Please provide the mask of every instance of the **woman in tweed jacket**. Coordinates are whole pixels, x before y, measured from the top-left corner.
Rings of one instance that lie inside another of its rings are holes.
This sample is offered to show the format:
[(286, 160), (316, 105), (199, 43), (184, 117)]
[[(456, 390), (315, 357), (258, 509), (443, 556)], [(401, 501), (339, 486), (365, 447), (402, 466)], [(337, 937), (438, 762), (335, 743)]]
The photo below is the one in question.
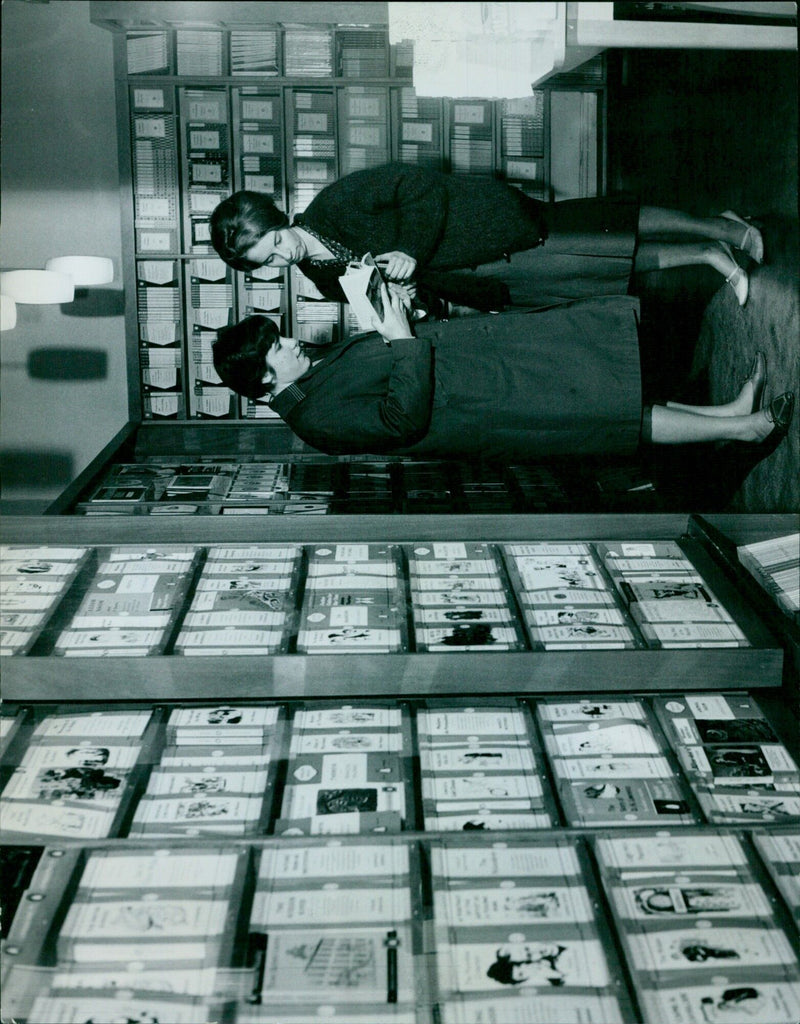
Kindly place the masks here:
[[(389, 281), (419, 288), (423, 298), (434, 297), (483, 311), (497, 311), (509, 306), (536, 308), (592, 295), (627, 294), (631, 273), (692, 264), (708, 264), (724, 275), (742, 306), (747, 299), (748, 275), (735, 261), (729, 245), (740, 248), (759, 263), (764, 257), (759, 231), (729, 211), (717, 217), (700, 218), (656, 207), (641, 207), (631, 198), (602, 198), (543, 203), (502, 182), (485, 178), (447, 174), (397, 162), (347, 175), (325, 188), (293, 222), (263, 194), (241, 190), (219, 204), (211, 216), (211, 241), (222, 259), (237, 270), (250, 270), (257, 267), (297, 265), (326, 298), (346, 302), (337, 281), (350, 262), (371, 251)], [(649, 238), (667, 236), (693, 240), (678, 243), (646, 242)]]

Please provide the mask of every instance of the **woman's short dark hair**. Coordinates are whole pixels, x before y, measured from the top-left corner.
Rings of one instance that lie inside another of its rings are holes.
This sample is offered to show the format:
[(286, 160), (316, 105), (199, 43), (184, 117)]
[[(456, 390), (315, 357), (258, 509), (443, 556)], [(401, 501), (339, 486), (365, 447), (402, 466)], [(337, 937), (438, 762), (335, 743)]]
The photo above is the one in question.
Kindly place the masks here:
[(213, 247), (224, 262), (237, 270), (248, 271), (256, 268), (259, 264), (247, 259), (245, 253), (269, 231), (288, 226), (290, 220), (267, 195), (257, 192), (242, 190), (233, 194), (217, 205), (210, 217), (210, 234)]
[(262, 382), (267, 370), (266, 357), (268, 352), (280, 335), (274, 321), (263, 315), (253, 315), (234, 325), (219, 330), (217, 340), (212, 347), (214, 366), (223, 383), (236, 393), (252, 399), (257, 399), (271, 393), (273, 385)]

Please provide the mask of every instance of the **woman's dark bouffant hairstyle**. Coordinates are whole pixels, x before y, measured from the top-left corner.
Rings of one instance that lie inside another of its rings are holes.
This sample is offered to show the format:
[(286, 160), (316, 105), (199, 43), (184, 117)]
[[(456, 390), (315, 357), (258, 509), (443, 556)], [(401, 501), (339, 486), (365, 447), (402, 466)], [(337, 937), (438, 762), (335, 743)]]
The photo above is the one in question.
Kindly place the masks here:
[(217, 339), (212, 348), (215, 369), (225, 385), (240, 395), (253, 399), (258, 399), (270, 393), (274, 387), (269, 383), (262, 382), (266, 372), (266, 355), (279, 336), (278, 328), (268, 316), (254, 315), (236, 324), (219, 330)]
[(242, 190), (233, 194), (217, 205), (210, 217), (210, 233), (213, 247), (224, 262), (236, 270), (249, 271), (260, 265), (245, 258), (245, 253), (268, 232), (289, 225), (289, 219), (266, 194)]

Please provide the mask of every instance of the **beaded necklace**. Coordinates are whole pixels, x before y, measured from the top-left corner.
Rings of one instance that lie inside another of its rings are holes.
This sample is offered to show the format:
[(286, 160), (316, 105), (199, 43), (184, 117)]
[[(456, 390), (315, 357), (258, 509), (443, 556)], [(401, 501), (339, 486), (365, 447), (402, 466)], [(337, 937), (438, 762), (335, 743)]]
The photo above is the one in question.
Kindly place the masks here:
[(301, 221), (295, 221), (295, 225), (314, 237), (333, 253), (333, 258), (310, 257), (310, 263), (315, 266), (327, 266), (339, 264), (345, 264), (357, 259), (356, 254), (342, 244), (325, 237)]

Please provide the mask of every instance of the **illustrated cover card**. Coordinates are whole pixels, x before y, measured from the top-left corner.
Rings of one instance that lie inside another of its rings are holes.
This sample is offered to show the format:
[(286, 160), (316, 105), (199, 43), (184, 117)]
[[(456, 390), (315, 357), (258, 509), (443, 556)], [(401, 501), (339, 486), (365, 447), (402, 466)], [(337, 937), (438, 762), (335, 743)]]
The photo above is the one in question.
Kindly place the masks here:
[(502, 624), (506, 626), (512, 626), (515, 620), (511, 611), (506, 605), (498, 607), (476, 607), (462, 604), (458, 606), (449, 608), (414, 608), (414, 622), (417, 627), (433, 626), (442, 629), (456, 625), (477, 623)]
[(310, 836), (369, 835), (393, 835), (402, 831), (404, 822), (402, 813), (395, 811), (343, 811), (345, 812), (303, 817), (281, 817), (275, 821), (273, 830), (276, 835), (297, 837)]
[(617, 999), (613, 996), (582, 993), (579, 997), (565, 993), (555, 994), (539, 991), (533, 996), (527, 997), (523, 991), (508, 992), (502, 999), (496, 994), (491, 998), (453, 997), (439, 1003), (442, 1024), (552, 1024), (557, 1021), (561, 1024), (622, 1024), (623, 1019)]
[(177, 557), (157, 557), (151, 558), (144, 555), (141, 559), (109, 560), (99, 564), (96, 571), (95, 586), (103, 576), (134, 575), (138, 574), (153, 575), (187, 575), (191, 569), (192, 559)]
[(356, 812), (383, 812), (392, 811), (405, 815), (405, 795), (403, 785), (377, 782), (346, 785), (338, 787), (321, 784), (289, 785), (285, 789), (281, 815), (285, 818), (307, 818)]
[(670, 779), (630, 779), (613, 781), (600, 780), (593, 782), (566, 782), (559, 785), (557, 790), (569, 825), (618, 826), (629, 824), (666, 824), (691, 823), (697, 820), (677, 782)]
[(119, 575), (106, 575), (92, 579), (76, 615), (116, 615), (125, 614), (136, 615), (150, 612), (169, 611), (182, 601), (188, 577), (184, 575), (139, 572)]
[(290, 745), (289, 757), (353, 752), (376, 753), (401, 753), (403, 749), (403, 737), (401, 731), (377, 731), (373, 732), (341, 730), (333, 733), (319, 733), (303, 732), (293, 734)]
[(581, 872), (575, 848), (564, 843), (557, 845), (551, 842), (510, 844), (496, 847), (452, 845), (448, 843), (431, 847), (431, 860), (434, 877), (450, 879), (470, 879), (484, 882), (488, 877), (497, 880), (527, 878), (541, 880), (541, 884), (554, 885), (563, 885), (565, 878), (572, 876), (579, 880)]
[(694, 648), (724, 646), (729, 647), (748, 647), (750, 643), (741, 629), (733, 622), (704, 623), (699, 622), (667, 623), (639, 623), (642, 634), (651, 646), (660, 646), (666, 648)]
[(242, 560), (207, 560), (203, 568), (203, 575), (207, 576), (224, 575), (249, 576), (254, 575), (266, 577), (291, 575), (294, 568), (294, 560), (284, 560), (270, 561), (258, 558)]
[(262, 805), (262, 796), (201, 794), (189, 798), (169, 797), (153, 798), (146, 794), (138, 803), (130, 832), (160, 833), (176, 831), (193, 835), (195, 831), (210, 832), (228, 832), (239, 834), (255, 828), (260, 817)]
[(191, 772), (157, 769), (150, 774), (147, 785), (147, 795), (152, 797), (175, 796), (197, 796), (203, 794), (221, 795), (230, 794), (243, 794), (262, 795), (265, 791), (268, 779), (268, 772), (249, 771), (245, 769), (232, 769), (224, 771), (195, 771)]
[(81, 561), (87, 553), (87, 547), (58, 547), (13, 545), (1, 544), (0, 549), (0, 568), (4, 573), (4, 565), (9, 562), (16, 562), (20, 563), (45, 561), (52, 562), (68, 562), (77, 563)]
[(632, 649), (639, 646), (630, 628), (625, 625), (609, 625), (589, 623), (579, 623), (554, 626), (533, 626), (526, 617), (532, 642), (547, 649)]
[(167, 743), (178, 743), (217, 742), (216, 736), (227, 732), (243, 738), (246, 734), (253, 734), (260, 738), (270, 732), (277, 723), (280, 709), (276, 706), (253, 706), (223, 704), (209, 706), (176, 708), (171, 712), (166, 728)]
[(355, 651), (367, 653), (394, 653), (404, 649), (402, 631), (398, 628), (376, 628), (352, 626), (343, 626), (335, 628), (305, 628), (301, 626), (297, 638), (297, 651), (308, 653), (345, 653)]
[(352, 752), (325, 754), (313, 754), (294, 757), (288, 766), (287, 783), (308, 783), (312, 782), (331, 787), (358, 785), (374, 782), (400, 782), (403, 777), (402, 763), (400, 759), (391, 755), (357, 751)]
[[(211, 592), (215, 594), (257, 594), (261, 603), (271, 610), (283, 608), (287, 599), (284, 593), (290, 590), (292, 578), (288, 576), (273, 576), (269, 577), (233, 575), (229, 574), (210, 577), (202, 575), (196, 583), (192, 606), (193, 610), (211, 610), (204, 603), (195, 609), (195, 601), (206, 592)], [(217, 599), (214, 600), (213, 608), (217, 608)], [(205, 603), (210, 600), (204, 597)], [(247, 607), (242, 604), (237, 607)]]
[(434, 709), (420, 710), (417, 714), (417, 723), (420, 740), (436, 741), (458, 737), (473, 737), (477, 740), (493, 742), (501, 741), (505, 738), (512, 739), (527, 738), (528, 734), (527, 722), (521, 710), (515, 707), (481, 707), (480, 710), (468, 708), (458, 709)]
[(512, 543), (501, 545), (507, 556), (518, 557), (530, 556), (542, 558), (553, 556), (565, 555), (577, 557), (591, 557), (592, 551), (589, 544), (582, 542), (562, 542), (543, 541), (527, 543)]
[(642, 928), (647, 923), (717, 920), (724, 922), (738, 919), (761, 918), (772, 920), (773, 912), (769, 899), (760, 885), (752, 881), (744, 881), (731, 872), (697, 871), (687, 872), (677, 870), (642, 874), (639, 878), (629, 878), (627, 885), (606, 885), (608, 895), (619, 917), (628, 922), (639, 922)]
[(788, 783), (800, 781), (798, 768), (785, 747), (779, 744), (699, 746), (680, 746), (676, 752), (683, 768), (692, 775), (702, 777), (709, 786), (750, 785), (760, 783)]
[(333, 928), (273, 931), (268, 934), (261, 995), (268, 1006), (278, 998), (288, 1001), (314, 1003), (321, 1001), (334, 1004), (367, 1003), (376, 1006), (413, 1001), (415, 994), (415, 972), (410, 933), (407, 928), (350, 928), (344, 929)]
[(181, 569), (171, 569), (166, 571), (185, 571), (189, 564), (193, 562), (200, 549), (193, 545), (184, 545), (168, 543), (158, 547), (128, 546), (118, 546), (108, 549), (104, 555), (105, 560), (109, 562), (121, 561), (126, 563), (166, 561), (184, 563)]
[(449, 594), (463, 603), (471, 603), (473, 599), (462, 596), (474, 592), (494, 592), (502, 595), (503, 602), (506, 597), (506, 591), (501, 579), (495, 576), (471, 576), (453, 578), (442, 576), (412, 576), (409, 580), (414, 602), (424, 603), (420, 595), (432, 592)]
[(460, 928), (478, 927), (483, 925), (500, 926), (544, 923), (551, 924), (588, 924), (594, 920), (592, 905), (588, 892), (583, 886), (534, 886), (516, 883), (461, 889), (460, 883), (451, 881), (448, 888), (437, 888), (434, 893), (434, 915), (438, 923)]
[(243, 768), (253, 769), (267, 767), (271, 760), (271, 743), (267, 744), (248, 743), (244, 745), (192, 746), (167, 746), (162, 750), (159, 767), (170, 770), (183, 769), (197, 769), (210, 772), (224, 771)]
[(293, 728), (296, 734), (298, 730), (305, 730), (373, 729), (378, 728), (384, 729), (400, 728), (402, 724), (402, 713), (399, 707), (377, 707), (344, 705), (339, 707), (307, 709), (295, 712), (293, 722)]
[(596, 854), (604, 867), (626, 869), (632, 868), (643, 869), (664, 867), (735, 868), (748, 864), (740, 841), (731, 835), (673, 833), (642, 836), (600, 837), (595, 842)]
[(124, 769), (109, 769), (105, 766), (79, 765), (32, 769), (27, 766), (19, 766), (10, 777), (2, 793), (3, 800), (40, 801), (46, 803), (60, 803), (66, 807), (88, 803), (94, 806), (114, 809), (119, 806), (130, 772)]
[(604, 988), (612, 983), (601, 941), (587, 939), (539, 940), (535, 933), (526, 935), (521, 932), (506, 933), (505, 940), (479, 943), (438, 945), (436, 958), (439, 986), (442, 992), (473, 992), (501, 990), (505, 986), (547, 988)]
[(360, 572), (361, 565), (353, 563), (353, 572), (345, 573), (328, 573), (324, 575), (306, 576), (306, 595), (327, 591), (334, 591), (340, 594), (349, 592), (360, 593), (364, 591), (373, 592), (381, 591), (389, 595), (382, 602), (389, 605), (396, 604), (399, 599), (397, 589), (397, 576), (392, 572)]
[(512, 563), (517, 575), (522, 589), (527, 591), (556, 589), (583, 590), (608, 590), (608, 585), (599, 567), (592, 556), (553, 555), (549, 556), (516, 556)]
[(358, 589), (352, 589), (333, 587), (329, 590), (306, 591), (303, 599), (302, 614), (307, 615), (321, 610), (338, 609), (345, 610), (351, 607), (365, 606), (394, 611), (405, 608), (403, 594), (393, 584), (389, 586), (374, 586)]
[(0, 798), (0, 833), (5, 837), (23, 836), (29, 839), (35, 836), (66, 838), (103, 838), (109, 835), (116, 813), (116, 808), (106, 808), (89, 804), (67, 806), (59, 802), (48, 804), (38, 802), (12, 801)]
[(730, 976), (755, 967), (773, 967), (793, 968), (798, 964), (791, 945), (784, 933), (777, 928), (704, 926), (697, 920), (691, 928), (650, 931), (625, 936), (630, 966), (637, 970), (658, 974), (674, 971), (696, 972), (702, 970), (710, 970)]
[(537, 700), (535, 707), (537, 716), (544, 722), (571, 721), (596, 721), (602, 719), (614, 719), (645, 720), (646, 716), (643, 704), (638, 700), (619, 700), (612, 698), (607, 701), (584, 699), (576, 701), (563, 701)]
[[(230, 905), (227, 899), (173, 898), (143, 899), (134, 897), (122, 900), (82, 901), (78, 899), (71, 904), (60, 930), (57, 947), (59, 959), (87, 963), (92, 961), (91, 949), (98, 961), (129, 959), (136, 960), (138, 956), (122, 957), (131, 942), (140, 947), (149, 961), (156, 958), (149, 950), (159, 950), (166, 960), (205, 959), (210, 948), (218, 945), (227, 928)], [(183, 943), (193, 950), (183, 949)]]
[(170, 848), (134, 852), (109, 850), (93, 851), (89, 854), (80, 882), (80, 888), (90, 890), (95, 897), (125, 889), (147, 891), (173, 889), (229, 893), (234, 884), (244, 855), (218, 848), (210, 847), (200, 850)]
[(141, 738), (151, 718), (151, 711), (114, 711), (107, 709), (74, 714), (61, 712), (49, 714), (35, 725), (32, 736), (36, 741), (55, 740), (83, 740), (92, 737), (100, 737), (107, 739), (136, 741)]
[(678, 697), (653, 698), (653, 708), (668, 738), (676, 745), (697, 745), (778, 742), (778, 737), (755, 701), (746, 694), (689, 694)]
[(257, 887), (262, 888), (277, 881), (288, 884), (299, 880), (306, 891), (313, 886), (326, 886), (330, 883), (350, 879), (352, 884), (357, 884), (365, 878), (390, 880), (395, 884), (406, 884), (409, 871), (409, 851), (407, 845), (374, 842), (349, 845), (292, 846), (283, 844), (279, 847), (262, 851), (257, 874)]
[(571, 757), (616, 754), (633, 754), (658, 755), (662, 753), (662, 748), (647, 724), (639, 721), (613, 720), (590, 721), (589, 723), (549, 722), (544, 732), (544, 740), (547, 751), (553, 756)]
[(492, 806), (487, 803), (478, 803), (442, 804), (433, 808), (425, 807), (424, 812), (425, 829), (435, 831), (465, 832), (482, 831), (529, 830), (553, 828), (555, 823), (549, 812), (539, 808), (536, 812), (517, 809), (514, 802), (504, 801)]
[(48, 768), (94, 767), (107, 769), (130, 769), (135, 765), (141, 749), (139, 744), (119, 742), (119, 737), (112, 737), (118, 742), (110, 744), (104, 737), (95, 742), (89, 739), (76, 739), (71, 743), (35, 743), (27, 747), (19, 766), (26, 774), (31, 775)]
[(99, 653), (115, 654), (127, 656), (146, 656), (157, 651), (164, 637), (164, 631), (160, 629), (124, 629), (66, 630), (56, 639), (53, 654), (70, 654), (84, 656)]
[(382, 924), (386, 928), (412, 919), (411, 894), (409, 888), (379, 887), (336, 888), (323, 891), (289, 890), (257, 891), (254, 896), (250, 922), (251, 929), (268, 930), (278, 927), (298, 927)]
[(521, 773), (515, 775), (485, 774), (480, 772), (474, 774), (461, 776), (429, 774), (422, 777), (422, 798), (437, 801), (472, 801), (496, 803), (501, 800), (528, 800), (540, 802), (543, 795), (542, 782), (537, 776)]
[(781, 823), (800, 821), (800, 791), (793, 795), (777, 792), (768, 794), (754, 793), (750, 791), (742, 793), (717, 791), (698, 788), (695, 793), (706, 817), (710, 822), (718, 824), (758, 822)]
[(452, 623), (442, 628), (418, 626), (415, 630), (415, 641), (417, 650), (424, 651), (456, 650), (467, 651), (485, 650), (489, 649), (506, 651), (525, 649), (525, 644), (514, 625), (506, 626), (471, 621)]
[(0, 612), (0, 629), (9, 634), (19, 633), (21, 635), (27, 635), (26, 631), (38, 629), (46, 620), (46, 615), (42, 612), (7, 611), (4, 607)]
[(517, 597), (527, 614), (527, 609), (541, 609), (582, 613), (585, 609), (616, 608), (617, 602), (611, 590), (571, 590), (559, 585), (549, 589), (533, 590), (517, 590)]
[(623, 612), (615, 607), (547, 607), (543, 608), (526, 609), (525, 617), (530, 629), (595, 627), (612, 626), (627, 626), (627, 621)]
[(254, 629), (227, 627), (222, 629), (215, 628), (182, 630), (175, 644), (175, 653), (190, 654), (204, 651), (216, 654), (225, 651), (232, 653), (277, 653), (285, 644), (284, 632), (280, 629)]
[(64, 990), (94, 990), (88, 995), (95, 996), (98, 990), (136, 992), (139, 997), (147, 993), (168, 994), (174, 996), (198, 996), (211, 997), (218, 989), (218, 970), (213, 967), (196, 967), (182, 968), (157, 966), (150, 963), (146, 966), (137, 963), (137, 970), (125, 970), (120, 966), (103, 969), (85, 969), (77, 965), (68, 965), (54, 973), (51, 989)]
[(257, 597), (260, 592), (253, 591), (242, 601), (243, 594), (218, 594), (201, 596), (226, 597), (235, 597), (238, 603), (247, 606), (243, 608), (234, 608), (229, 605), (222, 611), (189, 611), (183, 621), (182, 630), (189, 632), (205, 630), (251, 629), (258, 627), (284, 630), (289, 624), (289, 613), (285, 611), (271, 611)]
[(788, 1024), (800, 1018), (800, 985), (796, 982), (774, 982), (751, 979), (745, 971), (744, 977), (731, 979), (725, 983), (698, 985), (682, 985), (672, 988), (660, 987), (656, 990), (644, 989), (639, 992), (639, 998), (647, 1017), (665, 1024), (722, 1024), (733, 1021), (751, 1024)]
[(57, 561), (49, 557), (26, 559), (16, 558), (3, 559), (0, 563), (0, 575), (8, 580), (19, 578), (25, 579), (30, 577), (61, 580), (61, 585), (76, 574), (78, 565), (75, 561)]
[(687, 557), (676, 541), (662, 540), (664, 541), (619, 541), (595, 543), (594, 547), (598, 555), (602, 558), (643, 559), (674, 559), (687, 561)]
[(702, 585), (680, 583), (662, 586), (651, 584), (634, 585), (623, 582), (621, 588), (624, 597), (631, 613), (637, 621), (656, 623), (709, 622), (731, 622), (732, 618), (725, 608), (713, 599)]
[(597, 757), (552, 758), (551, 765), (556, 775), (563, 779), (591, 781), (607, 781), (611, 782), (622, 779), (668, 779), (675, 775), (666, 757), (656, 757), (615, 755), (602, 755)]
[[(470, 589), (453, 586), (447, 589), (428, 590), (416, 588), (412, 592), (412, 602), (415, 618), (423, 613), (421, 609), (442, 609), (433, 613), (439, 615), (448, 610), (455, 612), (461, 609), (471, 613), (476, 609), (501, 609), (504, 622), (511, 616), (506, 593), (503, 589)], [(492, 584), (496, 581), (486, 579)], [(470, 613), (469, 618), (475, 618)]]
[(418, 549), (409, 549), (409, 569), (411, 574), (421, 576), (465, 576), (498, 575), (500, 570), (494, 557), (456, 559), (448, 560), (431, 558), (427, 559), (418, 553)]
[(380, 605), (346, 604), (322, 608), (316, 607), (309, 609), (304, 607), (302, 617), (303, 628), (320, 630), (345, 628), (349, 627), (377, 629), (402, 629), (406, 619), (405, 610), (398, 605)]
[(524, 746), (490, 746), (465, 744), (460, 746), (434, 747), (420, 746), (419, 753), (421, 767), (424, 772), (460, 774), (466, 771), (478, 770), (482, 773), (505, 773), (509, 772), (534, 773), (536, 768), (531, 748)]
[(255, 559), (270, 562), (292, 562), (300, 556), (302, 549), (297, 545), (266, 546), (258, 545), (239, 546), (215, 545), (208, 548), (206, 566), (213, 562), (247, 560)]
[(107, 996), (88, 995), (72, 992), (59, 993), (55, 991), (45, 996), (36, 996), (28, 1016), (29, 1021), (46, 1021), (50, 1024), (80, 1024), (93, 1021), (133, 1021), (139, 1024), (204, 1024), (215, 1018), (215, 1012), (201, 1001), (143, 994), (131, 996), (126, 993), (112, 993)]
[(309, 565), (313, 564), (317, 565), (337, 563), (349, 564), (374, 562), (379, 564), (388, 563), (395, 563), (399, 553), (399, 548), (391, 544), (371, 543), (348, 543), (328, 545), (320, 545), (312, 546), (308, 549), (309, 557)]

